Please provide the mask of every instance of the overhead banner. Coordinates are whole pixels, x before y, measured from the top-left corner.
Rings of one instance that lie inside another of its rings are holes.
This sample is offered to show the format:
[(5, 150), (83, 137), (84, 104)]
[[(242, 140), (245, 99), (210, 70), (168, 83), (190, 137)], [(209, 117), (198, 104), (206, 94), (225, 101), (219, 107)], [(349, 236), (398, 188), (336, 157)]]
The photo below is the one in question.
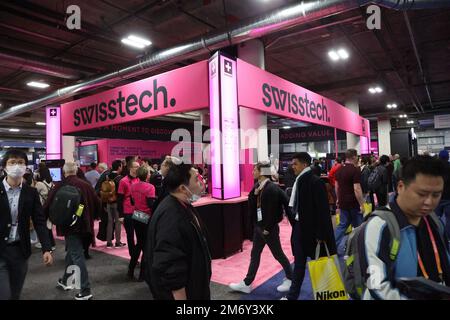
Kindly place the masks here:
[(205, 132), (209, 128), (205, 126), (199, 126), (195, 132), (194, 128), (194, 124), (184, 123), (177, 123), (164, 121), (148, 120), (141, 120), (128, 123), (105, 126), (98, 128), (77, 132), (76, 135), (82, 137), (94, 137), (98, 138), (121, 139), (142, 140), (171, 141), (173, 132), (180, 129), (187, 130), (195, 141), (201, 141), (202, 138)]
[(208, 93), (208, 74), (206, 61), (202, 61), (192, 65), (167, 72), (122, 86), (97, 94), (61, 105), (62, 111), (62, 133), (65, 134), (138, 120), (174, 113), (185, 112), (205, 108), (209, 106)]
[[(287, 143), (313, 142), (318, 141), (327, 141), (329, 140), (334, 141), (335, 138), (334, 133), (334, 128), (327, 127), (323, 126), (309, 126), (307, 127), (300, 127), (288, 129), (280, 129), (279, 140), (280, 144)], [(337, 129), (337, 140), (346, 140), (346, 132)]]
[(306, 89), (281, 78), (239, 59), (237, 61), (238, 83), (238, 105), (246, 107), (256, 109), (273, 114), (302, 121), (331, 127), (362, 136), (370, 137), (369, 121), (334, 101)]

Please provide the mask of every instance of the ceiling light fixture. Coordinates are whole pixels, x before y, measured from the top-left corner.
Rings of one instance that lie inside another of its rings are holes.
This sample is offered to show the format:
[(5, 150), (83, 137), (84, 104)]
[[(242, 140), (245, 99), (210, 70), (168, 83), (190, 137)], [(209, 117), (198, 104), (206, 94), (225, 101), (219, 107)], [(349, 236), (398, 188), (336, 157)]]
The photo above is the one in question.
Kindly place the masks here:
[(49, 84), (43, 82), (31, 81), (27, 83), (28, 86), (42, 89), (49, 87)]
[(20, 129), (12, 128), (8, 130), (11, 132), (20, 132)]
[(338, 54), (333, 50), (332, 50), (328, 52), (328, 56), (329, 56), (331, 60), (336, 61), (338, 61), (340, 58)]
[(44, 122), (36, 122), (36, 125), (40, 126), (44, 126), (47, 124)]
[(38, 144), (42, 143), (42, 140), (37, 140), (34, 142)]
[(381, 87), (377, 86), (375, 87), (371, 87), (367, 90), (372, 94), (374, 94), (383, 92), (383, 89)]
[(397, 108), (397, 104), (393, 103), (394, 104), (387, 104), (387, 108), (390, 109), (396, 109)]
[(283, 126), (283, 129), (290, 129), (292, 127), (288, 126)]
[(124, 38), (120, 41), (123, 43), (130, 46), (137, 48), (142, 49), (152, 44), (152, 42), (146, 39), (134, 35), (130, 35), (126, 38)]
[(349, 55), (347, 51), (346, 50), (341, 48), (341, 50), (340, 48), (337, 52), (340, 58), (345, 60), (348, 59)]

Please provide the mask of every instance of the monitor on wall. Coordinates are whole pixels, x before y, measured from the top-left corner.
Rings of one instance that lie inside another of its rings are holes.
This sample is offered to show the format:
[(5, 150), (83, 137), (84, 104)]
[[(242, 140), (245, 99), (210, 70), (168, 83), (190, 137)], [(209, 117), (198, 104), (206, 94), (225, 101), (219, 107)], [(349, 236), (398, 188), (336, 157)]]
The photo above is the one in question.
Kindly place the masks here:
[(78, 155), (81, 167), (82, 166), (88, 166), (93, 162), (98, 162), (98, 148), (97, 144), (92, 144), (94, 145), (79, 146), (78, 149)]

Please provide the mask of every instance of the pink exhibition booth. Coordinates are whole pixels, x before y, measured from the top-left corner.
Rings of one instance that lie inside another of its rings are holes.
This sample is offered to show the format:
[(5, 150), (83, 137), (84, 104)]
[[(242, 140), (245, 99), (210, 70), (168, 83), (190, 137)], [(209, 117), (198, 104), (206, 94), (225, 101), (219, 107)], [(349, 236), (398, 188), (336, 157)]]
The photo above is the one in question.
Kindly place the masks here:
[[(333, 128), (336, 136), (336, 129), (342, 130), (360, 136), (361, 153), (369, 153), (370, 130), (368, 120), (333, 101), (283, 79), (243, 61), (218, 52), (209, 59), (177, 69), (57, 106), (46, 107), (47, 123), (47, 159), (62, 159), (62, 135), (76, 136), (80, 132), (97, 130), (94, 137), (103, 138), (99, 130), (110, 131), (120, 125), (131, 125), (140, 121), (156, 120), (152, 125), (158, 128), (158, 118), (166, 115), (201, 110), (209, 111), (209, 135), (204, 135), (202, 129), (194, 135), (209, 139), (200, 143), (182, 140), (172, 141), (145, 141), (150, 139), (126, 140), (127, 130), (121, 133), (124, 139), (100, 139), (84, 142), (84, 145), (97, 145), (99, 161), (110, 164), (113, 160), (130, 155), (147, 154), (150, 158), (172, 153), (173, 148), (189, 150), (195, 164), (201, 164), (208, 158), (210, 170), (211, 195), (201, 199), (195, 204), (213, 237), (210, 244), (213, 258), (227, 257), (242, 248), (243, 239), (248, 237), (247, 193), (252, 186), (251, 171), (254, 163), (242, 163), (250, 151), (241, 146), (239, 132), (240, 125), (239, 108), (247, 108), (291, 119)], [(149, 129), (141, 124), (140, 134), (145, 138)]]

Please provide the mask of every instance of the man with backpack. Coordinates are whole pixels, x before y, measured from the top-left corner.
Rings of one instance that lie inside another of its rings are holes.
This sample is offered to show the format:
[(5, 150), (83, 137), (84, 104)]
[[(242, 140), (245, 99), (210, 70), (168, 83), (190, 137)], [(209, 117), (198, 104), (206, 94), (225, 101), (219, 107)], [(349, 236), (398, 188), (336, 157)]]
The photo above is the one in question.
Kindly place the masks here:
[(124, 177), (121, 175), (122, 169), (122, 163), (119, 159), (112, 162), (112, 167), (106, 178), (102, 183), (99, 192), (103, 205), (106, 206), (107, 216), (106, 230), (102, 229), (106, 234), (104, 239), (107, 243), (107, 249), (113, 248), (112, 238), (114, 228), (115, 242), (116, 240), (115, 247), (119, 248), (123, 247), (127, 244), (121, 242), (121, 224), (119, 220), (119, 212), (117, 206), (117, 193), (120, 180)]
[(440, 200), (444, 185), (445, 168), (442, 162), (429, 156), (416, 156), (407, 162), (402, 170), (402, 174), (398, 183), (398, 196), (385, 208), (381, 208), (370, 215), (368, 220), (352, 232), (349, 238), (346, 255), (346, 266), (344, 270), (344, 275), (347, 291), (355, 299), (380, 299), (393, 300), (413, 298), (419, 298), (417, 292), (411, 291), (405, 292), (399, 284), (402, 278), (412, 278), (421, 277), (446, 286), (450, 286), (450, 263), (448, 243), (442, 224), (433, 212)]
[(288, 259), (284, 253), (281, 246), (279, 234), (279, 224), (283, 217), (283, 208), (290, 217), (289, 201), (287, 195), (275, 184), (270, 180), (271, 176), (271, 168), (269, 162), (265, 163), (260, 162), (255, 165), (253, 172), (253, 177), (258, 181), (250, 192), (248, 198), (249, 212), (253, 220), (254, 226), (253, 246), (251, 252), (251, 259), (248, 270), (247, 275), (244, 280), (238, 283), (231, 283), (229, 286), (232, 290), (249, 293), (253, 290), (251, 284), (255, 278), (259, 267), (262, 251), (267, 244), (275, 259), (280, 263), (284, 270), (286, 278), (284, 279), (282, 284), (277, 287), (278, 292), (286, 292), (290, 289), (292, 278), (292, 270)]
[(66, 245), (66, 267), (63, 277), (58, 280), (57, 285), (64, 290), (71, 290), (76, 288), (70, 283), (66, 283), (73, 272), (73, 265), (78, 267), (80, 278), (80, 292), (75, 297), (76, 300), (88, 300), (92, 298), (90, 286), (83, 248), (83, 238), (88, 237), (93, 239), (94, 229), (94, 223), (93, 218), (94, 212), (100, 208), (100, 200), (97, 196), (92, 186), (87, 182), (81, 179), (76, 176), (78, 168), (76, 164), (72, 162), (66, 162), (63, 168), (65, 178), (62, 183), (51, 190), (44, 210), (48, 215), (52, 223), (56, 225), (57, 232), (59, 236), (64, 236)]
[(379, 160), (378, 166), (373, 169), (369, 176), (368, 181), (368, 187), (371, 192), (375, 193), (377, 200), (377, 207), (383, 207), (387, 205), (388, 197), (388, 183), (389, 185), (388, 171), (386, 167), (390, 160), (387, 155), (382, 155)]

